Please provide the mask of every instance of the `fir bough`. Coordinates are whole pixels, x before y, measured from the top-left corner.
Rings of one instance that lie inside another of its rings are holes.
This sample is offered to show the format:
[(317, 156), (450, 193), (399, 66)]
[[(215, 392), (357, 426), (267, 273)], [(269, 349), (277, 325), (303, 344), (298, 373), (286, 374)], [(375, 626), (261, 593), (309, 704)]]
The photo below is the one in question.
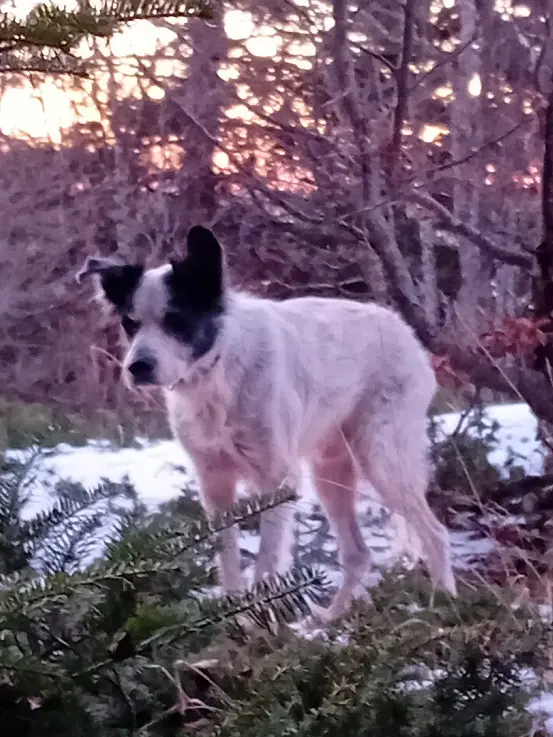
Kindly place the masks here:
[(87, 69), (83, 61), (74, 55), (75, 49), (84, 37), (109, 38), (126, 23), (138, 20), (153, 20), (161, 18), (195, 18), (212, 19), (214, 8), (219, 5), (218, 0), (102, 0), (96, 3), (85, 0), (78, 0), (72, 10), (53, 3), (39, 3), (21, 20), (8, 12), (0, 13), (0, 72), (26, 72), (33, 71), (53, 73), (68, 73), (86, 77)]
[(403, 579), (397, 572), (390, 574), (374, 592), (374, 603), (359, 605), (348, 620), (324, 638), (313, 641), (293, 640), (261, 660), (251, 658), (248, 688), (222, 715), (212, 731), (204, 733), (221, 737), (253, 737), (264, 733), (276, 737), (334, 737), (342, 734), (351, 737), (392, 734), (402, 737), (513, 737), (529, 733), (532, 719), (525, 708), (532, 694), (527, 679), (528, 669), (545, 669), (552, 640), (550, 627), (528, 611), (514, 612), (491, 591), (461, 588), (459, 601), (453, 602), (445, 598), (432, 608), (428, 608), (429, 585), (413, 573)]
[[(214, 561), (217, 532), (296, 497), (290, 490), (279, 490), (271, 498), (246, 500), (221, 518), (210, 522), (202, 514), (184, 518), (173, 514), (178, 505), (151, 515), (141, 506), (131, 485), (104, 482), (91, 492), (72, 482), (58, 482), (55, 487), (56, 497), (49, 509), (28, 520), (21, 518), (30, 497), (26, 480), (31, 464), (4, 464), (0, 502), (0, 539), (13, 544), (20, 557), (13, 555), (0, 582), (0, 699), (0, 710), (9, 717), (9, 734), (110, 734), (128, 733), (125, 714), (137, 691), (145, 702), (142, 720), (155, 721), (168, 708), (167, 697), (172, 685), (152, 672), (172, 671), (175, 660), (206, 648), (219, 636), (244, 638), (248, 636), (247, 621), (271, 631), (275, 623), (288, 623), (310, 612), (309, 601), (319, 602), (325, 587), (323, 576), (309, 569), (297, 570), (258, 585), (241, 595), (223, 597), (205, 596), (215, 581)], [(90, 563), (88, 537), (106, 533), (104, 512), (118, 516), (101, 557)], [(68, 732), (64, 724), (80, 725), (77, 732)]]

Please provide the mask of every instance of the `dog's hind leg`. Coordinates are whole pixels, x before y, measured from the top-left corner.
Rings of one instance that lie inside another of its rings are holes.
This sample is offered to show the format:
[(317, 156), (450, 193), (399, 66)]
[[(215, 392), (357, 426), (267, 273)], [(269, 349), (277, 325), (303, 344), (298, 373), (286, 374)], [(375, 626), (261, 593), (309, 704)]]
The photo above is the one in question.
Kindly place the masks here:
[[(214, 519), (217, 515), (225, 512), (235, 503), (237, 496), (236, 492), (237, 476), (235, 471), (232, 467), (222, 463), (218, 464), (211, 459), (205, 459), (201, 462), (195, 461), (200, 484), (200, 492), (202, 504), (209, 518)], [(220, 582), (226, 593), (237, 592), (244, 588), (244, 583), (241, 571), (237, 526), (233, 525), (219, 532), (221, 548), (219, 554)]]
[(313, 461), (313, 478), (318, 497), (336, 535), (341, 565), (343, 569), (342, 582), (328, 610), (318, 612), (318, 618), (327, 621), (337, 618), (346, 612), (356, 591), (363, 581), (370, 559), (370, 552), (365, 542), (358, 522), (355, 505), (356, 499), (356, 474), (350, 450), (341, 431), (337, 431), (330, 441)]
[(429, 473), (429, 465), (427, 457), (427, 435), (424, 415), (416, 417), (403, 410), (394, 412), (392, 407), (364, 419), (369, 421), (365, 424), (358, 422), (352, 440), (352, 448), (362, 472), (380, 495), (384, 504), (392, 511), (402, 516), (418, 536), (433, 584), (455, 595), (456, 587), (451, 560), (449, 533), (433, 513), (426, 499)]

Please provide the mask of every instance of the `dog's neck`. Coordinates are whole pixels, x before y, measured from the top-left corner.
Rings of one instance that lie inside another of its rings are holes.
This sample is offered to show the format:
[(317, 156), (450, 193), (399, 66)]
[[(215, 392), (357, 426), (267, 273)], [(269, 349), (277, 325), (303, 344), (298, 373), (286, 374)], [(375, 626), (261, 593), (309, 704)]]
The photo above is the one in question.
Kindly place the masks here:
[(207, 353), (195, 362), (194, 366), (178, 381), (171, 387), (165, 389), (167, 397), (176, 401), (180, 399), (190, 406), (201, 410), (202, 405), (216, 401), (221, 402), (227, 406), (231, 400), (233, 393), (231, 386), (235, 386), (238, 382), (243, 369), (241, 365), (240, 356), (236, 355), (233, 330), (227, 330), (234, 320), (235, 314), (243, 309), (243, 304), (247, 305), (259, 298), (240, 292), (229, 292), (226, 308), (221, 327), (221, 332), (214, 347)]
[(213, 350), (197, 361), (195, 366), (190, 370), (188, 376), (180, 378), (171, 387), (166, 387), (165, 391), (170, 392), (175, 392), (182, 395), (188, 395), (196, 392), (200, 386), (210, 384), (213, 376), (217, 369), (221, 359), (221, 354), (219, 350)]
[(174, 433), (189, 452), (195, 447), (206, 448), (224, 444), (228, 433), (227, 421), (234, 394), (227, 385), (221, 353), (213, 353), (207, 361), (205, 356), (189, 378), (177, 383), (172, 389), (166, 388), (164, 392), (170, 423)]

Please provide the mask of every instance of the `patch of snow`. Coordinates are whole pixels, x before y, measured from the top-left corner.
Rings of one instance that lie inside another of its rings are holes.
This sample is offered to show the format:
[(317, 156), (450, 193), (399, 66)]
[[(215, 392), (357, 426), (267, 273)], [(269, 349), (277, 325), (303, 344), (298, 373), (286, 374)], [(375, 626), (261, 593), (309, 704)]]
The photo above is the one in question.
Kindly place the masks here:
[[(528, 474), (539, 474), (543, 472), (543, 447), (536, 437), (538, 427), (536, 417), (525, 403), (516, 403), (512, 404), (490, 405), (484, 413), (485, 418), (490, 424), (495, 421), (500, 425), (497, 433), (498, 445), (489, 455), (490, 462), (500, 468), (504, 466), (508, 459), (510, 453), (515, 454), (517, 464), (521, 465)], [(460, 413), (447, 413), (439, 416), (439, 424), (444, 438), (454, 432), (459, 422)]]
[(450, 531), (453, 561), (456, 569), (466, 570), (470, 569), (471, 564), (474, 560), (483, 558), (492, 552), (495, 548), (495, 543), (492, 539), (473, 535), (475, 534), (467, 531)]
[(549, 692), (544, 692), (538, 697), (533, 698), (528, 705), (527, 709), (534, 717), (536, 722), (542, 725), (545, 730), (550, 734), (553, 734), (553, 693)]
[[(155, 510), (161, 503), (176, 498), (193, 479), (187, 472), (183, 473), (182, 466), (186, 469), (187, 459), (181, 448), (173, 441), (154, 442), (139, 448), (116, 448), (99, 441), (90, 441), (86, 446), (78, 447), (61, 444), (49, 452), (34, 465), (33, 499), (27, 514), (34, 514), (43, 509), (49, 500), (52, 481), (56, 479), (68, 479), (80, 483), (87, 488), (95, 487), (103, 478), (118, 483), (127, 478), (135, 487), (140, 498), (150, 509)], [(8, 455), (15, 459), (24, 459), (24, 451), (11, 451)]]
[[(177, 498), (184, 488), (195, 484), (193, 465), (181, 447), (173, 440), (151, 441), (140, 437), (133, 448), (117, 448), (105, 441), (90, 441), (85, 447), (74, 447), (64, 443), (42, 455), (33, 468), (34, 478), (31, 486), (32, 498), (26, 509), (26, 517), (31, 517), (48, 507), (51, 501), (52, 483), (56, 478), (70, 479), (89, 488), (95, 486), (103, 479), (119, 482), (128, 479), (135, 487), (141, 499), (152, 512), (162, 503)], [(416, 560), (421, 541), (416, 540), (402, 518), (385, 512), (375, 491), (367, 484), (360, 491), (358, 504), (367, 542), (373, 553), (374, 563), (378, 566), (385, 565), (407, 553)], [(498, 445), (490, 454), (490, 461), (501, 467), (508, 459), (509, 449), (518, 456), (527, 473), (540, 473), (543, 467), (543, 458), (540, 444), (535, 438), (537, 423), (528, 406), (523, 404), (491, 405), (485, 412), (486, 420), (499, 422)], [(493, 547), (493, 541), (472, 536), (467, 532), (452, 532), (453, 555), (457, 567), (466, 569), (474, 559), (490, 552)], [(309, 471), (307, 467), (300, 481), (298, 510), (305, 515), (313, 513), (317, 499)], [(454, 431), (459, 422), (459, 413), (446, 413), (437, 418), (443, 438)], [(250, 535), (249, 539), (242, 538), (241, 544), (255, 554), (257, 537)], [(324, 540), (321, 550), (333, 553), (331, 541)], [(12, 451), (7, 454), (20, 459), (24, 454), (19, 451)]]

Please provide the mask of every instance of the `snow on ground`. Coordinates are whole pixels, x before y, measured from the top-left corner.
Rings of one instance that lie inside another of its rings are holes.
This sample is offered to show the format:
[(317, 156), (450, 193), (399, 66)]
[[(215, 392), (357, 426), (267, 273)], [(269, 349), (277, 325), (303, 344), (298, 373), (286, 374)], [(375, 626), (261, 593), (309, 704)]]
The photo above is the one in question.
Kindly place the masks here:
[[(99, 441), (90, 441), (86, 447), (73, 447), (63, 443), (40, 457), (33, 468), (32, 496), (26, 512), (29, 517), (48, 507), (51, 500), (53, 482), (58, 478), (71, 479), (88, 487), (94, 486), (103, 478), (116, 482), (127, 478), (134, 486), (143, 502), (152, 510), (162, 503), (178, 496), (186, 486), (194, 482), (192, 465), (182, 449), (173, 441), (150, 441), (139, 439), (136, 447), (119, 449)], [(491, 451), (489, 458), (492, 463), (501, 468), (514, 453), (518, 464), (524, 467), (527, 473), (538, 474), (543, 470), (542, 448), (536, 439), (537, 421), (526, 404), (492, 405), (486, 410), (486, 420), (499, 422), (497, 447)], [(381, 507), (369, 489), (359, 503), (361, 517), (367, 542), (372, 550), (375, 564), (380, 566), (397, 559), (398, 551), (397, 540), (380, 513)], [(476, 539), (468, 532), (453, 532), (452, 539), (454, 562), (458, 569), (468, 568), (475, 558), (487, 553), (494, 547), (492, 541), (481, 538)], [(307, 474), (300, 492), (299, 510), (304, 528), (309, 526), (310, 517), (316, 501), (312, 485)], [(553, 694), (547, 693), (532, 702), (531, 711), (545, 720), (545, 726), (553, 735)], [(441, 415), (439, 424), (443, 438), (455, 431), (460, 420), (457, 412)], [(243, 551), (251, 563), (258, 549), (259, 539), (255, 534), (244, 533), (241, 542)], [(325, 557), (337, 553), (328, 534), (322, 540), (312, 531), (313, 546)], [(327, 567), (331, 581), (336, 580), (340, 570), (330, 563)], [(14, 457), (22, 455), (15, 451), (8, 454)]]
[[(172, 440), (149, 441), (140, 438), (134, 448), (117, 448), (104, 441), (91, 441), (85, 447), (74, 447), (63, 443), (48, 452), (35, 469), (36, 479), (34, 486), (36, 510), (48, 503), (43, 494), (44, 480), (48, 477), (70, 478), (87, 486), (94, 486), (102, 477), (118, 482), (126, 476), (136, 488), (143, 501), (151, 508), (178, 495), (186, 483), (193, 482), (192, 465), (182, 449)], [(543, 467), (542, 447), (536, 439), (537, 421), (526, 404), (512, 404), (490, 406), (486, 412), (486, 419), (499, 422), (498, 445), (490, 454), (490, 461), (500, 467), (504, 465), (510, 454), (514, 454), (528, 473), (540, 473)], [(441, 434), (445, 437), (454, 431), (460, 421), (458, 412), (440, 415)], [(313, 500), (313, 490), (307, 475), (301, 493), (305, 499)], [(21, 453), (13, 451), (11, 455), (16, 458)]]
[(544, 692), (541, 696), (533, 699), (527, 707), (528, 711), (536, 717), (543, 725), (543, 727), (548, 734), (553, 734), (553, 693), (549, 692)]
[[(52, 483), (56, 478), (72, 479), (90, 488), (104, 478), (114, 481), (121, 481), (126, 477), (135, 487), (142, 500), (152, 511), (161, 503), (177, 497), (185, 486), (195, 482), (192, 465), (180, 446), (174, 440), (150, 441), (138, 439), (135, 447), (117, 448), (104, 441), (91, 441), (84, 448), (60, 444), (38, 460), (33, 470), (32, 498), (26, 510), (26, 516), (32, 516), (49, 505)], [(499, 422), (498, 445), (490, 454), (490, 461), (501, 467), (514, 452), (518, 461), (529, 473), (541, 473), (543, 462), (540, 444), (535, 439), (537, 422), (526, 404), (493, 405), (486, 411), (486, 420)], [(359, 503), (367, 539), (377, 565), (385, 564), (402, 552), (398, 547), (398, 536), (390, 533), (389, 526), (377, 524), (382, 508), (373, 490), (367, 486)], [(453, 555), (457, 568), (466, 568), (473, 559), (489, 552), (494, 544), (489, 539), (475, 539), (469, 532), (454, 532), (452, 536)], [(307, 471), (299, 492), (298, 510), (307, 516), (317, 500)], [(457, 412), (441, 415), (439, 423), (444, 437), (455, 430), (460, 420)], [(243, 547), (255, 554), (258, 542), (256, 538), (243, 541)], [(11, 452), (16, 458), (20, 452)]]
[[(46, 453), (34, 466), (33, 501), (26, 513), (31, 514), (43, 508), (48, 502), (48, 495), (51, 484), (56, 478), (70, 479), (81, 483), (88, 488), (95, 486), (104, 478), (115, 482), (122, 481), (125, 477), (133, 484), (143, 502), (153, 510), (160, 504), (178, 496), (192, 477), (185, 471), (188, 460), (181, 448), (173, 441), (138, 442), (138, 447), (118, 448), (102, 441), (90, 441), (87, 446), (79, 447), (61, 444)], [(22, 455), (19, 451), (10, 454), (16, 458)]]
[[(36, 479), (34, 486), (36, 510), (48, 502), (44, 495), (44, 480), (48, 477), (70, 478), (87, 486), (94, 486), (102, 477), (118, 482), (126, 476), (133, 484), (144, 502), (151, 508), (178, 495), (186, 483), (193, 482), (192, 465), (180, 446), (175, 441), (148, 441), (140, 438), (135, 447), (120, 449), (102, 441), (92, 441), (86, 446), (77, 448), (63, 443), (51, 450), (35, 469)], [(507, 460), (510, 453), (515, 454), (518, 461), (528, 473), (536, 474), (541, 472), (543, 467), (542, 447), (536, 439), (537, 421), (526, 404), (512, 404), (490, 406), (486, 412), (486, 419), (499, 422), (498, 445), (490, 454), (490, 461), (501, 468)], [(454, 431), (459, 421), (457, 412), (440, 415), (441, 431), (444, 437)], [(306, 475), (301, 493), (305, 500), (313, 501), (313, 489)], [(20, 454), (12, 451), (14, 457)]]
[[(515, 404), (493, 405), (488, 408), (485, 414), (486, 418), (490, 423), (496, 421), (500, 425), (497, 433), (498, 445), (489, 455), (490, 462), (498, 467), (502, 467), (508, 459), (510, 453), (516, 455), (518, 461), (529, 474), (540, 474), (543, 469), (543, 453), (541, 444), (536, 440), (537, 420), (527, 405), (522, 403)], [(449, 413), (441, 415), (440, 420), (441, 428), (444, 436), (454, 432), (459, 422), (459, 413)]]

